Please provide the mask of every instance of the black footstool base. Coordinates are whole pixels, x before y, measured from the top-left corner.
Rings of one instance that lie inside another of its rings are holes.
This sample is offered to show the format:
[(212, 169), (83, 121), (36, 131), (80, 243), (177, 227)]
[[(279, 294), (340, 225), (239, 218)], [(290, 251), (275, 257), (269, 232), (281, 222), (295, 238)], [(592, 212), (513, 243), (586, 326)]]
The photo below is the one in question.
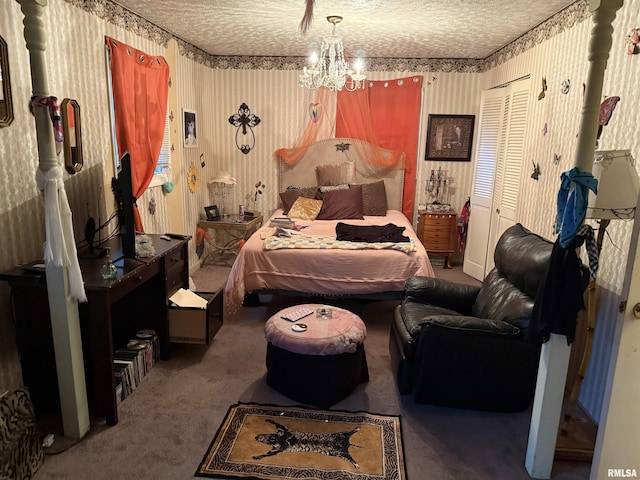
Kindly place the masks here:
[(359, 345), (355, 352), (324, 356), (293, 353), (268, 343), (266, 356), (267, 376), (267, 384), (274, 389), (290, 398), (302, 403), (316, 406), (320, 408), (327, 408), (348, 396), (360, 383), (367, 382), (369, 378), (365, 352), (363, 344)]

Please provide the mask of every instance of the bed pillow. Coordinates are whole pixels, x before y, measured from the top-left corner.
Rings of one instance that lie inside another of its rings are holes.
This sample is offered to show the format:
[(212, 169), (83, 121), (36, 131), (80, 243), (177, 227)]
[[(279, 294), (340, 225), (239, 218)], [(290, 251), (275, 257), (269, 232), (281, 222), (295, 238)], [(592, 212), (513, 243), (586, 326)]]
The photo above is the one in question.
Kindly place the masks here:
[(289, 189), (285, 191), (280, 193), (280, 196), (282, 204), (283, 212), (285, 215), (287, 214), (298, 197), (315, 198), (318, 190), (317, 186), (312, 187), (304, 187)]
[(298, 218), (304, 220), (315, 220), (321, 210), (323, 203), (323, 201), (300, 196), (296, 199), (288, 213), (289, 218)]
[(339, 185), (335, 185), (319, 186), (318, 188), (319, 192), (323, 194), (324, 193), (328, 191), (341, 190), (350, 188), (350, 184), (341, 184)]
[(318, 220), (363, 219), (362, 189), (359, 185), (348, 189), (328, 191), (323, 194), (322, 207), (317, 217)]
[(345, 162), (337, 164), (320, 165), (316, 167), (316, 176), (318, 185), (322, 186), (348, 184), (355, 182), (355, 165), (350, 162)]
[(378, 182), (361, 185), (362, 189), (363, 213), (370, 216), (385, 216), (388, 209), (386, 191), (384, 181), (383, 179)]

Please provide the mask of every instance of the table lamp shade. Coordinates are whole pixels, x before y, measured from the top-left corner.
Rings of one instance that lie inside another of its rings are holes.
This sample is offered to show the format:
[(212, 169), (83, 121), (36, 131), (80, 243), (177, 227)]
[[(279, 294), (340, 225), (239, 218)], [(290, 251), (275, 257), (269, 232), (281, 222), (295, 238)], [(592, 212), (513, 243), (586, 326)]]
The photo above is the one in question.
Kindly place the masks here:
[(597, 195), (590, 191), (586, 217), (592, 219), (633, 219), (640, 189), (640, 181), (634, 164), (634, 160), (629, 150), (611, 150), (595, 152), (592, 174), (598, 180)]
[(230, 172), (226, 171), (220, 171), (217, 175), (208, 182), (209, 184), (216, 183), (221, 183), (227, 185), (236, 185), (237, 183), (236, 178), (231, 176)]
[(236, 178), (231, 176), (231, 173), (227, 171), (221, 171), (207, 183), (213, 196), (213, 201), (215, 202), (218, 196), (218, 204), (220, 213), (223, 218), (227, 217), (228, 214), (226, 206), (228, 197), (230, 192), (237, 183)]

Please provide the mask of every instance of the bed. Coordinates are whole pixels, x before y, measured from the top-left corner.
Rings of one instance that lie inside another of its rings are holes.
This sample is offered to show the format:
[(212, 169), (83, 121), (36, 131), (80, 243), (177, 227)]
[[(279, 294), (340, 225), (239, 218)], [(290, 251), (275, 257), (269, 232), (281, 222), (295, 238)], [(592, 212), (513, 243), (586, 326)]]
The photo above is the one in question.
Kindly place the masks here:
[[(362, 160), (392, 153), (359, 140), (340, 138), (313, 143), (297, 163), (290, 165), (279, 159), (279, 188), (281, 205), (245, 243), (234, 262), (225, 289), (225, 305), (232, 311), (237, 311), (248, 293), (291, 294), (326, 297), (400, 298), (407, 278), (416, 275), (435, 276), (427, 254), (408, 219), (401, 213), (403, 177), (404, 158), (400, 157), (393, 165), (381, 166)], [(358, 227), (372, 227), (377, 231), (394, 229), (389, 241), (350, 242), (336, 240), (336, 228), (360, 231)], [(287, 217), (286, 212), (300, 229), (289, 239), (277, 236), (274, 220)], [(396, 242), (398, 232), (407, 239)], [(305, 208), (311, 207), (317, 210), (309, 213)]]

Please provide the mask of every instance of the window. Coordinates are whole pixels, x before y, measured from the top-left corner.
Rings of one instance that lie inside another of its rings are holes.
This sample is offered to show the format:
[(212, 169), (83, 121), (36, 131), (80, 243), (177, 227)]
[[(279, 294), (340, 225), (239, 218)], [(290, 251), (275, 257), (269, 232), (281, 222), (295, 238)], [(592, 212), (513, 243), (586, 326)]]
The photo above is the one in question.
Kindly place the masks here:
[(165, 126), (162, 145), (158, 159), (157, 165), (154, 172), (154, 176), (149, 186), (150, 187), (162, 186), (165, 183), (171, 180), (170, 149), (170, 133), (169, 110), (167, 108), (167, 116), (165, 120)]

